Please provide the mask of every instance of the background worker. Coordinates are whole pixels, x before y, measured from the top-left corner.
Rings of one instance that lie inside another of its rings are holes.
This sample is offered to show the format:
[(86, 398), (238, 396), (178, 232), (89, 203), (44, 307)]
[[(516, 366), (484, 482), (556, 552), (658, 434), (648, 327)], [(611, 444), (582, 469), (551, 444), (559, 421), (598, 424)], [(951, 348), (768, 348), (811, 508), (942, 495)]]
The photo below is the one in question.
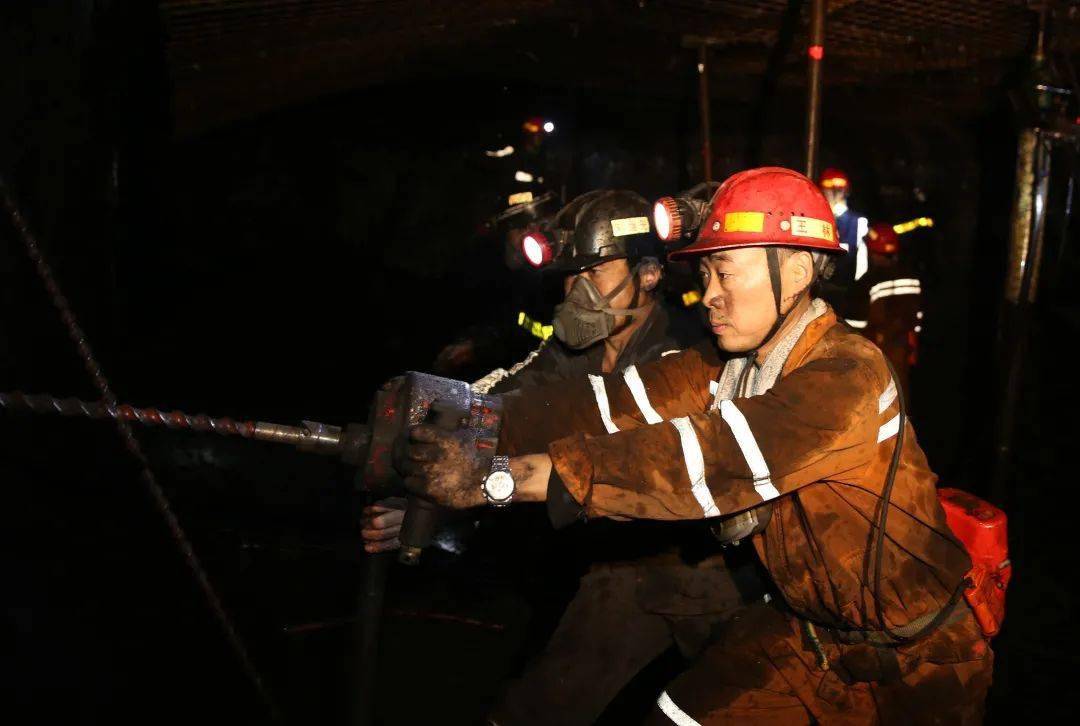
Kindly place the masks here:
[[(700, 652), (715, 626), (764, 590), (755, 564), (738, 554), (727, 564), (715, 539), (701, 523), (607, 524), (562, 533), (562, 549), (571, 549), (575, 557), (559, 564), (564, 572), (573, 567), (587, 570), (546, 647), (508, 687), (491, 714), (497, 724), (592, 724), (627, 683), (673, 645), (686, 657)], [(538, 388), (610, 373), (633, 379), (638, 365), (675, 353), (704, 339), (702, 323), (684, 309), (667, 303), (660, 294), (664, 247), (651, 231), (648, 201), (633, 192), (600, 190), (578, 197), (558, 213), (550, 225), (537, 225), (521, 234), (526, 258), (563, 277), (564, 301), (555, 308), (554, 337), (521, 364), (486, 376), (473, 387), (494, 393)], [(403, 512), (386, 503), (366, 511), (363, 532), (369, 552), (396, 548)], [(541, 517), (500, 515), (487, 520), (482, 530), (496, 530), (501, 542), (520, 540), (524, 531), (549, 529)], [(516, 550), (513, 560), (522, 567), (522, 553)]]
[(865, 242), (869, 255), (869, 270), (855, 285), (852, 292), (851, 318), (846, 321), (879, 347), (889, 360), (896, 372), (898, 382), (910, 402), (909, 380), (911, 367), (916, 364), (921, 318), (921, 282), (913, 268), (902, 259), (900, 240), (892, 225), (879, 221), (870, 226)]
[(833, 212), (840, 245), (845, 253), (837, 256), (833, 270), (828, 280), (822, 282), (822, 295), (842, 317), (848, 317), (848, 304), (853, 284), (865, 274), (868, 264), (865, 239), (868, 229), (868, 219), (848, 206), (851, 189), (851, 183), (847, 174), (838, 168), (827, 168), (819, 176), (819, 185)]
[(517, 392), (504, 397), (499, 455), (489, 462), (451, 436), (429, 426), (418, 426), (399, 466), (411, 491), (456, 508), (546, 500), (553, 522), (601, 518), (715, 521), (752, 511), (759, 523), (751, 540), (780, 597), (745, 610), (657, 700), (655, 723), (979, 723), (992, 672), (992, 654), (961, 594), (972, 561), (948, 528), (929, 467), (903, 414), (895, 383), (880, 351), (847, 327), (810, 290), (839, 246), (829, 205), (810, 179), (788, 169), (761, 168), (735, 174), (719, 188), (695, 242), (672, 256), (698, 259), (715, 344), (707, 343), (638, 367), (635, 377), (609, 375)]

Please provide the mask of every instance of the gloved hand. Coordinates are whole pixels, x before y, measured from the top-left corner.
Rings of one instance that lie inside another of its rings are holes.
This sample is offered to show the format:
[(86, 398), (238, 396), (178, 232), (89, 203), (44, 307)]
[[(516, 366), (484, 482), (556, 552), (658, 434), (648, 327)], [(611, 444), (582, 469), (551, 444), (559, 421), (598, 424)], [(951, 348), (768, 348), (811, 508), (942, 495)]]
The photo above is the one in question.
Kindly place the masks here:
[(406, 508), (406, 499), (398, 497), (393, 497), (380, 500), (371, 505), (364, 508), (362, 514), (362, 527), (361, 534), (364, 541), (364, 548), (366, 552), (373, 553), (395, 550), (400, 548), (399, 536)]
[(451, 433), (430, 425), (423, 424), (415, 427), (410, 431), (401, 466), (405, 487), (412, 493), (453, 509), (463, 509), (487, 504), (481, 489), (483, 478), (488, 472), (482, 458), (471, 443)]

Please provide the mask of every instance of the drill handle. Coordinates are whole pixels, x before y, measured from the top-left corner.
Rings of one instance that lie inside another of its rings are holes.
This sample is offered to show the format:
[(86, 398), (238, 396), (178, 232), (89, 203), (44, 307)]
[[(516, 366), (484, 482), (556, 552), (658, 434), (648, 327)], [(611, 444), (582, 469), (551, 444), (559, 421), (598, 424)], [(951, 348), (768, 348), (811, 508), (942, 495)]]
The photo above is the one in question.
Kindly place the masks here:
[[(418, 565), (423, 550), (431, 544), (440, 520), (439, 507), (429, 500), (410, 495), (407, 499), (407, 505), (399, 538), (401, 545), (399, 553), (399, 561), (408, 565)], [(427, 420), (439, 428), (449, 431), (455, 431), (461, 427), (465, 412), (437, 400), (431, 404)]]

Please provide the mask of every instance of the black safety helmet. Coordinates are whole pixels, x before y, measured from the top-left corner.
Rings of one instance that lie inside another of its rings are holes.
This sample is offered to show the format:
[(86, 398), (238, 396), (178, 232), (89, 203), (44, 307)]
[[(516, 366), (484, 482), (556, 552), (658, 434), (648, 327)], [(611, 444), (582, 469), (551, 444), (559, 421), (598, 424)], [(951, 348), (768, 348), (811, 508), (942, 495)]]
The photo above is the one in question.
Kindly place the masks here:
[(653, 232), (649, 214), (650, 206), (646, 199), (634, 192), (621, 190), (595, 190), (575, 198), (555, 215), (549, 227), (538, 225), (527, 231), (522, 240), (523, 253), (528, 261), (536, 267), (545, 267), (564, 272), (577, 272), (605, 261), (620, 258), (635, 260), (648, 256), (663, 258), (663, 245)]
[(508, 197), (504, 196), (500, 198), (500, 204), (505, 205), (499, 213), (488, 219), (485, 224), (486, 234), (493, 234), (502, 241), (505, 264), (512, 270), (517, 270), (528, 266), (521, 247), (521, 240), (525, 230), (551, 226), (551, 220), (561, 205), (561, 200), (552, 190), (537, 195), (532, 192), (527, 191), (513, 194)]
[(549, 218), (557, 211), (560, 200), (552, 190), (536, 195), (532, 192), (521, 192), (503, 198), (507, 200), (507, 207), (489, 221), (490, 225), (497, 229), (505, 229), (522, 228)]

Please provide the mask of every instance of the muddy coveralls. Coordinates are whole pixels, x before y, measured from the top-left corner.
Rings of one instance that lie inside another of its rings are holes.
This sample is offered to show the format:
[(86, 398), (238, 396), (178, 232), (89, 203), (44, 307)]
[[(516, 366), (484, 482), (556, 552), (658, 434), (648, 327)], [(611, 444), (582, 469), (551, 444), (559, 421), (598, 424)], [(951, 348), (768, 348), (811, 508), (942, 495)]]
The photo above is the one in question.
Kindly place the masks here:
[[(641, 523), (630, 526), (607, 522), (602, 527), (559, 533), (572, 539), (586, 569), (575, 594), (543, 650), (505, 690), (490, 717), (501, 726), (528, 724), (586, 725), (595, 722), (611, 701), (642, 669), (674, 645), (686, 656), (698, 655), (716, 625), (751, 599), (760, 598), (765, 588), (756, 564), (743, 557), (729, 567), (707, 528), (696, 522)], [(660, 302), (627, 344), (615, 366), (619, 370), (659, 359), (702, 341), (704, 334), (702, 323), (689, 313)], [(496, 381), (489, 391), (499, 393), (562, 383), (601, 373), (603, 345), (597, 345), (580, 352), (568, 349), (553, 337), (515, 373)], [(537, 524), (527, 511), (508, 511), (493, 516), (502, 530)]]
[[(897, 395), (880, 351), (827, 310), (807, 326), (793, 346), (776, 384), (766, 394), (717, 404), (711, 389), (726, 365), (711, 342), (636, 368), (636, 376), (606, 375), (507, 395), (500, 447), (510, 455), (548, 451), (554, 466), (547, 500), (549, 509), (570, 501), (586, 517), (673, 520), (706, 520), (771, 503), (774, 509), (766, 529), (751, 539), (780, 596), (771, 603), (748, 608), (703, 655), (659, 696), (655, 723), (979, 723), (992, 669), (992, 654), (962, 598), (933, 635), (907, 646), (879, 645), (881, 625), (875, 614), (871, 546), (876, 513), (898, 429)], [(881, 609), (890, 629), (915, 629), (940, 612), (971, 565), (968, 556), (949, 531), (925, 457), (909, 425), (895, 482), (881, 571)]]

